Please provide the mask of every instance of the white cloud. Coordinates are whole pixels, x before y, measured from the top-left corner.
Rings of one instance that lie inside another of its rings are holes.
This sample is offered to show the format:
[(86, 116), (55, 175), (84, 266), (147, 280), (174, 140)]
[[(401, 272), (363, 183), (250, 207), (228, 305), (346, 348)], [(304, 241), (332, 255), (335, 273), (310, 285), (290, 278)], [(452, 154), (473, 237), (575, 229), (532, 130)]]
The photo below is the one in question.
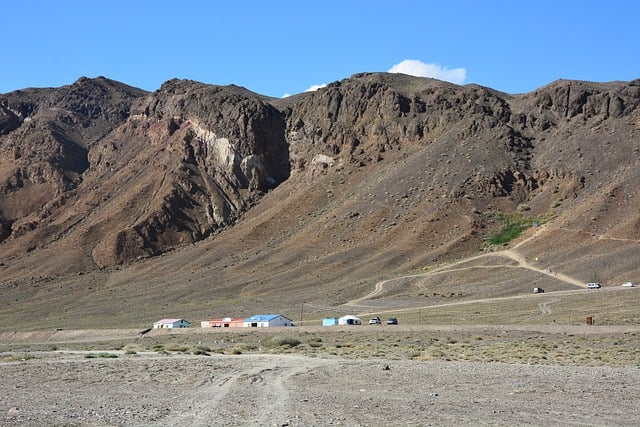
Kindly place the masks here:
[(328, 85), (325, 83), (321, 84), (313, 85), (312, 86), (305, 90), (305, 92), (310, 92), (318, 90), (318, 89), (326, 87)]
[(388, 73), (401, 73), (421, 77), (428, 77), (446, 81), (457, 84), (463, 84), (466, 78), (466, 69), (462, 68), (448, 69), (436, 64), (427, 64), (417, 60), (406, 59), (394, 65), (389, 69)]
[[(325, 87), (328, 85), (325, 83), (322, 84), (318, 84), (310, 86), (309, 88), (304, 91), (305, 92), (312, 92)], [(282, 97), (283, 98), (287, 98), (285, 97), (293, 96), (289, 93), (285, 93)]]

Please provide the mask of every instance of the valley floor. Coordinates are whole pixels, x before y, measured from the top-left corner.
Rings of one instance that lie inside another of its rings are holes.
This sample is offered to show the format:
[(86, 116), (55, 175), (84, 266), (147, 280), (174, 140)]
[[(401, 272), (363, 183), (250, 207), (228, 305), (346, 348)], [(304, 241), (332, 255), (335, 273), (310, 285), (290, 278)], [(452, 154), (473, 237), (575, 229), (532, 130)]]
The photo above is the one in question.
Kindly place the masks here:
[(172, 425), (217, 426), (260, 425), (296, 426), (346, 425), (351, 426), (424, 425), (639, 425), (640, 415), (635, 397), (640, 393), (640, 368), (626, 368), (528, 365), (464, 362), (388, 360), (349, 360), (337, 357), (316, 357), (264, 354), (199, 356), (143, 354), (113, 358), (87, 358), (77, 354), (47, 354), (43, 358), (2, 364), (0, 425)]
[[(221, 331), (205, 330), (153, 331), (141, 338), (132, 330), (19, 332), (0, 334), (0, 425), (80, 425), (235, 426), (246, 425), (311, 426), (337, 425), (354, 426), (429, 425), (640, 425), (640, 414), (635, 397), (640, 394), (640, 362), (638, 327), (536, 326), (408, 326), (365, 326), (347, 328), (287, 328), (283, 330)], [(275, 337), (286, 337), (289, 344), (267, 345)]]

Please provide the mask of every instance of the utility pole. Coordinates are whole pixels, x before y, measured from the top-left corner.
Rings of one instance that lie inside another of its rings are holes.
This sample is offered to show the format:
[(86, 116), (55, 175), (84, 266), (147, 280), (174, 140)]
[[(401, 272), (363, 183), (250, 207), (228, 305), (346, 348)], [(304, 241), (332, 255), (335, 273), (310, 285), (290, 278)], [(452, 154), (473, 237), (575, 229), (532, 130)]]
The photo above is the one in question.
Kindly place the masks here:
[(305, 303), (304, 300), (301, 304), (300, 322), (300, 326), (304, 325), (303, 324), (303, 315), (304, 303)]

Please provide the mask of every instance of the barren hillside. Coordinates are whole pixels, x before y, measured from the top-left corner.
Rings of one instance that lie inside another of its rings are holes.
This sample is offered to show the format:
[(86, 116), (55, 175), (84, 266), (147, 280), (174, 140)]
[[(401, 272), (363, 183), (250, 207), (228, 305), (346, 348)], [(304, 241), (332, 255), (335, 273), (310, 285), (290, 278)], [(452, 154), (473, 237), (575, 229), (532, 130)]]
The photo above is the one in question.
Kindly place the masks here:
[[(398, 308), (529, 292), (537, 284), (570, 291), (572, 283), (541, 272), (557, 271), (579, 282), (597, 280), (611, 286), (640, 277), (640, 228), (638, 159), (640, 154), (640, 82), (601, 83), (557, 81), (528, 94), (510, 95), (474, 85), (463, 86), (397, 74), (362, 74), (334, 83), (318, 91), (274, 100), (235, 86), (221, 87), (189, 81), (170, 80), (152, 94), (103, 78), (81, 79), (68, 87), (24, 90), (0, 95), (0, 292), (5, 329), (133, 324), (142, 325), (163, 314), (198, 319), (214, 313), (221, 315), (278, 311), (297, 319), (299, 306), (306, 301), (309, 315), (318, 316), (343, 311), (342, 305), (371, 293), (382, 279), (411, 275), (373, 296), (384, 306)], [(489, 267), (453, 270), (446, 279), (431, 272), (458, 260), (517, 246), (518, 259), (485, 256), (470, 262)], [(504, 245), (488, 246), (487, 239), (499, 231), (507, 217), (542, 227), (526, 228), (522, 237)], [(536, 269), (526, 268), (517, 260), (536, 260)]]

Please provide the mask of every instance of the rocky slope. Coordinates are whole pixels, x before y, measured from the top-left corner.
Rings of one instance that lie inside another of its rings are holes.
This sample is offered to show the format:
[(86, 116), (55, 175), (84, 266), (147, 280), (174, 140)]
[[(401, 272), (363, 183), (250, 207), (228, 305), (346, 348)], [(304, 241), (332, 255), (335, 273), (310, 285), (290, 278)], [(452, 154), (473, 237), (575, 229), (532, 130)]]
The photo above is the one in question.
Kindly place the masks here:
[[(603, 83), (557, 81), (528, 94), (511, 95), (475, 85), (458, 86), (435, 80), (395, 74), (364, 73), (333, 83), (319, 91), (273, 100), (234, 86), (223, 87), (172, 79), (152, 94), (103, 78), (81, 79), (69, 86), (49, 89), (31, 89), (0, 95), (0, 263), (5, 287), (45, 282), (65, 288), (70, 273), (97, 274), (99, 283), (128, 283), (151, 292), (156, 283), (194, 282), (181, 290), (195, 300), (214, 292), (229, 295), (260, 295), (290, 289), (323, 289), (325, 303), (339, 303), (381, 275), (410, 271), (477, 253), (500, 224), (500, 215), (518, 212), (526, 217), (552, 219), (557, 228), (632, 242), (640, 238), (637, 162), (640, 148), (640, 81)], [(555, 255), (560, 263), (592, 243), (583, 239)], [(605, 263), (614, 275), (638, 269), (625, 260)], [(117, 280), (108, 271), (116, 265), (129, 273)], [(547, 234), (546, 248), (552, 252), (558, 235)], [(174, 251), (170, 257), (156, 257)]]
[(243, 89), (211, 87), (194, 82), (169, 81), (151, 95), (129, 88), (123, 93), (121, 84), (103, 79), (82, 79), (69, 87), (6, 95), (2, 102), (6, 117), (3, 121), (3, 194), (0, 204), (2, 215), (2, 238), (10, 254), (17, 256), (26, 251), (46, 250), (56, 243), (70, 241), (77, 257), (84, 260), (73, 267), (82, 270), (128, 262), (142, 256), (156, 255), (174, 247), (203, 239), (219, 228), (229, 225), (264, 193), (290, 176), (283, 115), (260, 97)]

